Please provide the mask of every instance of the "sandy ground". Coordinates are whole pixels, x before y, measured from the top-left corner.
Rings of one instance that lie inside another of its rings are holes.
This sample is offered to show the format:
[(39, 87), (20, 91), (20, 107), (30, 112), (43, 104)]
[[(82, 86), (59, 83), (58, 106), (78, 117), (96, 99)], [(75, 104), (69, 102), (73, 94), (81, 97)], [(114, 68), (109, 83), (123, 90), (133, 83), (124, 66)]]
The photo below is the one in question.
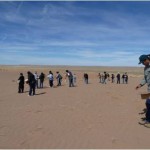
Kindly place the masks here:
[[(99, 68), (93, 67), (77, 67), (73, 68), (57, 67), (49, 67), (52, 69), (27, 66), (29, 67), (19, 67), (1, 66), (0, 71), (0, 149), (6, 148), (21, 149), (37, 148), (42, 149), (44, 148), (51, 149), (55, 148), (60, 149), (82, 149), (84, 148), (89, 149), (93, 148), (102, 149), (104, 148), (109, 149), (127, 149), (125, 148), (143, 149), (150, 148), (150, 129), (138, 124), (138, 123), (144, 115), (139, 115), (145, 107), (145, 100), (141, 100), (140, 93), (146, 91), (146, 86), (136, 92), (135, 87), (142, 78), (143, 68), (116, 68), (103, 67)], [(42, 70), (46, 75), (50, 69), (54, 72), (58, 70), (63, 74), (66, 69), (71, 69), (77, 76), (77, 82), (76, 87), (69, 88), (67, 83), (63, 81), (63, 85), (61, 87), (49, 88), (47, 79), (45, 80), (43, 89), (37, 89), (35, 96), (28, 97), (28, 85), (25, 85), (25, 93), (21, 94), (17, 94), (18, 85), (16, 82), (20, 72), (23, 72), (26, 78), (26, 72), (29, 70), (38, 72), (38, 75)], [(98, 83), (99, 81), (97, 75), (98, 72), (107, 71), (112, 72), (129, 72), (129, 85), (122, 84), (118, 85), (115, 83), (109, 83), (105, 85)], [(83, 72), (89, 73), (89, 84), (85, 85), (82, 78)]]

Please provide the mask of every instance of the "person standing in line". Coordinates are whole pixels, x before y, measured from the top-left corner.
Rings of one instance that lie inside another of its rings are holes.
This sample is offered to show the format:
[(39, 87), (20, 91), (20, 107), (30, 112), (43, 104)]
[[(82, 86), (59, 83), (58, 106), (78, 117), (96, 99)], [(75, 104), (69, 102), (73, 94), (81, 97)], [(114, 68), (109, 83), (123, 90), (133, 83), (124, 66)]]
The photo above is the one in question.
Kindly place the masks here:
[(42, 72), (39, 77), (40, 81), (40, 88), (43, 88), (44, 78), (45, 80), (45, 74)]
[(88, 80), (89, 78), (87, 73), (84, 73), (84, 80), (86, 84), (88, 84)]
[(109, 73), (105, 73), (107, 74), (107, 78), (109, 82), (110, 81), (110, 77)]
[(98, 75), (99, 79), (99, 83), (103, 82), (102, 81), (102, 79), (101, 81), (102, 77), (100, 73)]
[(34, 75), (36, 82), (36, 88), (39, 88), (38, 84), (38, 80), (39, 78), (37, 72), (35, 72)]
[(49, 79), (49, 83), (50, 87), (53, 87), (53, 82), (54, 80), (52, 71), (49, 71), (49, 75), (47, 76)]
[(125, 76), (125, 83), (128, 84), (128, 75), (126, 71)]
[(120, 84), (120, 73), (118, 71), (117, 77), (116, 75), (117, 80), (117, 84)]
[(23, 93), (24, 91), (24, 78), (23, 73), (20, 73), (20, 77), (17, 79), (19, 80), (18, 93)]
[(77, 81), (77, 77), (76, 74), (73, 74), (73, 84), (75, 85)]
[(111, 74), (112, 83), (114, 83), (115, 75), (113, 74)]
[(66, 70), (66, 76), (68, 77), (69, 83), (69, 87), (74, 87), (73, 78), (72, 72), (68, 70)]
[(125, 74), (123, 74), (122, 77), (122, 82), (124, 85), (125, 81)]
[(103, 84), (106, 84), (107, 82), (107, 78), (108, 76), (106, 72), (104, 72), (104, 79)]
[(29, 96), (33, 95), (34, 97), (35, 93), (35, 89), (36, 83), (35, 76), (29, 71), (27, 72), (28, 76), (28, 83), (30, 88), (29, 89), (29, 95), (27, 96)]
[(104, 74), (101, 74), (101, 82), (103, 85), (104, 81)]
[(61, 86), (62, 77), (58, 71), (56, 73), (57, 85), (57, 86)]
[[(144, 69), (144, 78), (138, 86), (136, 86), (136, 90), (142, 87), (146, 84), (147, 84), (147, 90), (149, 94), (150, 92), (150, 54), (148, 55), (141, 55), (139, 58), (139, 64), (141, 64), (141, 63), (145, 66)], [(149, 128), (150, 128), (150, 97), (146, 99), (146, 104), (145, 102), (147, 110), (146, 112), (145, 121), (144, 119), (141, 123), (140, 121), (139, 124), (143, 125)]]

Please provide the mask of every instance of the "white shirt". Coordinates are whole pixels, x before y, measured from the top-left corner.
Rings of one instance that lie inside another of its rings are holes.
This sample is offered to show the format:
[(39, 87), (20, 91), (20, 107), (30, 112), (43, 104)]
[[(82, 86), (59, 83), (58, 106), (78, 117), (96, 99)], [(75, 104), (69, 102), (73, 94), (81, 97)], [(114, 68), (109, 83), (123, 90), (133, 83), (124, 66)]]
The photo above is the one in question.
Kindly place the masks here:
[(50, 74), (47, 76), (49, 79), (49, 80), (53, 80), (53, 76), (54, 75)]

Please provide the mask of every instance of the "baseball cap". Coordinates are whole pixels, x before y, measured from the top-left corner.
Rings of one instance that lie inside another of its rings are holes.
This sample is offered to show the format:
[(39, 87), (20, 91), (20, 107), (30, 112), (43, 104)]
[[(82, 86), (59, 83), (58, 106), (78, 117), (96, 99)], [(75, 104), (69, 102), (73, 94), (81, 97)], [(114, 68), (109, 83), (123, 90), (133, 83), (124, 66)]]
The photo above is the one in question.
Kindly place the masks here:
[(149, 59), (149, 55), (141, 55), (139, 58), (139, 64), (140, 64), (146, 60), (147, 59)]

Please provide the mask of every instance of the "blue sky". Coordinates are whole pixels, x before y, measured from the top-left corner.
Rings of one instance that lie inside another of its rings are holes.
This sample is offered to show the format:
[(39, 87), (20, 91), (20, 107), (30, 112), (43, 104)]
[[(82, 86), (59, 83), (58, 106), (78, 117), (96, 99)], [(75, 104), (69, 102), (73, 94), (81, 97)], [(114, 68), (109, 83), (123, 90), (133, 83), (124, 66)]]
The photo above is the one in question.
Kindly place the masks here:
[(68, 65), (91, 66), (138, 66), (138, 59), (141, 54), (146, 54), (150, 53), (150, 2), (144, 2), (140, 1), (134, 2), (108, 1), (104, 2), (100, 1), (86, 1), (82, 2), (76, 1), (68, 1), (64, 2), (52, 1), (8, 1), (2, 2), (1, 0), (0, 5), (0, 64), (7, 64), (16, 65), (23, 64), (46, 65)]

